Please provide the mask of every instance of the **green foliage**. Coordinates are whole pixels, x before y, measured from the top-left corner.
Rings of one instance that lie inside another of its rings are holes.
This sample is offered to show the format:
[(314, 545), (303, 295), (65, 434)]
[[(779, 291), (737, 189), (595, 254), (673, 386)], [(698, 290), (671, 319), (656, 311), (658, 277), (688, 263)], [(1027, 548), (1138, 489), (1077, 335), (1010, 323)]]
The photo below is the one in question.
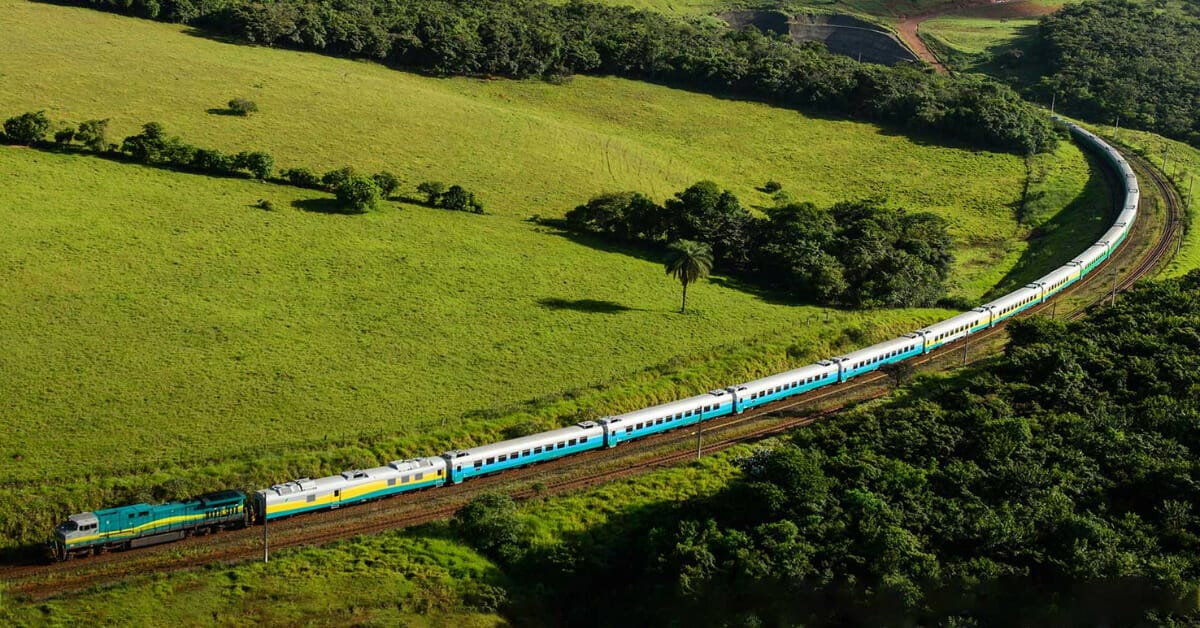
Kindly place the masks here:
[(234, 158), (234, 169), (247, 171), (256, 178), (261, 180), (269, 177), (273, 171), (274, 163), (274, 159), (270, 154), (259, 151), (252, 152), (240, 152)]
[(335, 193), (338, 200), (348, 212), (361, 213), (371, 210), (376, 209), (380, 198), (380, 190), (374, 179), (365, 176), (351, 175), (339, 181), (336, 185)]
[(1182, 5), (1193, 11), (1154, 3), (1137, 3), (1126, 0), (1092, 1), (1068, 6), (1041, 21), (1039, 31), (1040, 44), (1045, 51), (1049, 72), (1043, 79), (1043, 91), (1053, 90), (1064, 109), (1099, 123), (1109, 124), (1119, 118), (1121, 126), (1150, 130), (1200, 146), (1200, 101), (1194, 97), (1200, 86), (1200, 25), (1194, 3)]
[(498, 493), (487, 493), (472, 500), (456, 512), (451, 522), (452, 527), (462, 539), (484, 554), (504, 564), (513, 564), (521, 558), (529, 545), (528, 531), (523, 520), (518, 517), (515, 503), (509, 495)]
[(322, 189), (323, 185), (322, 178), (307, 168), (290, 168), (280, 172), (280, 177), (294, 186), (311, 189)]
[(357, 175), (353, 167), (346, 166), (341, 168), (326, 172), (321, 178), (322, 185), (329, 191), (335, 191), (341, 184)]
[(554, 601), (588, 581), (612, 583), (611, 595), (640, 595), (638, 608), (571, 601), (553, 606), (575, 625), (606, 625), (615, 620), (652, 626), (668, 621), (717, 623), (752, 612), (783, 625), (914, 624), (1100, 623), (1130, 625), (1173, 616), (1183, 624), (1200, 616), (1200, 373), (1200, 270), (1181, 279), (1139, 286), (1116, 304), (1078, 322), (1036, 318), (1014, 321), (1005, 356), (983, 369), (917, 385), (904, 397), (798, 430), (789, 442), (741, 459), (742, 476), (724, 492), (567, 541), (555, 554), (580, 557), (568, 563), (546, 558), (523, 569)]
[(4, 131), (7, 141), (18, 144), (31, 146), (43, 142), (51, 126), (51, 122), (43, 111), (25, 113), (7, 119), (4, 123)]
[(784, 289), (799, 298), (864, 307), (905, 307), (934, 304), (942, 298), (953, 264), (953, 245), (946, 221), (930, 213), (909, 214), (901, 210), (886, 208), (877, 200), (839, 203), (827, 212), (809, 204), (789, 204), (769, 210), (767, 220), (751, 217), (731, 192), (721, 190), (715, 183), (704, 180), (675, 195), (662, 208), (638, 193), (614, 193), (598, 196), (566, 213), (566, 224), (576, 230), (593, 232), (614, 239), (659, 246), (668, 239), (692, 239), (710, 245), (716, 269), (767, 286)]
[[(437, 206), (454, 211), (465, 211), (478, 214), (483, 214), (483, 206), (473, 192), (469, 192), (459, 185), (451, 185), (437, 197)], [(435, 183), (424, 191), (431, 199), (439, 184)]]
[(705, 243), (683, 239), (670, 243), (667, 248), (667, 255), (664, 262), (667, 274), (672, 276), (679, 280), (683, 288), (683, 296), (680, 310), (681, 314), (686, 311), (687, 290), (688, 285), (708, 276), (712, 268), (713, 262), (713, 253), (711, 247)]
[(107, 151), (110, 147), (110, 143), (107, 135), (108, 131), (109, 119), (94, 119), (81, 122), (74, 138), (84, 145), (88, 149), (98, 153)]
[(388, 171), (382, 171), (373, 175), (372, 178), (379, 188), (381, 194), (384, 199), (390, 198), (400, 187), (400, 180), (396, 175)]
[(443, 195), (446, 191), (446, 184), (436, 181), (427, 181), (418, 184), (417, 191), (426, 196), (426, 202), (429, 206), (434, 207), (438, 206)]
[(238, 116), (247, 116), (251, 113), (258, 112), (258, 106), (254, 101), (240, 97), (228, 100), (228, 107), (229, 111)]
[[(818, 46), (796, 46), (787, 38), (763, 33), (753, 28), (734, 31), (715, 21), (684, 20), (653, 12), (581, 2), (558, 5), (535, 0), (473, 2), (462, 0), (399, 3), (371, 0), (349, 6), (334, 2), (236, 0), (195, 14), (194, 22), (249, 42), (268, 46), (280, 44), (332, 54), (368, 58), (441, 75), (453, 75), (557, 78), (579, 72), (655, 81), (720, 94), (737, 94), (790, 106), (842, 112), (931, 131), (978, 145), (1025, 153), (1051, 149), (1056, 141), (1047, 121), (1007, 87), (976, 77), (952, 79), (913, 68), (864, 65), (833, 55)], [(147, 16), (139, 2), (131, 6), (108, 0), (84, 0), (98, 7)], [(193, 12), (173, 10), (174, 0), (165, 0), (168, 17)]]
[(76, 131), (74, 127), (67, 127), (55, 132), (53, 141), (61, 147), (66, 147), (72, 142), (76, 135)]

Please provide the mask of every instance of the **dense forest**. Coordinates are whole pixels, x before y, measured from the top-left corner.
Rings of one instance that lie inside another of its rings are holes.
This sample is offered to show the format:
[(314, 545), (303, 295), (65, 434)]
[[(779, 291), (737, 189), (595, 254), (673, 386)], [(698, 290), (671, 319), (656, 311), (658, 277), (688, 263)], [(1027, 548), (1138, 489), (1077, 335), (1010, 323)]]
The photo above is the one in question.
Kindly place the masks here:
[(1200, 146), (1200, 12), (1200, 3), (1186, 3), (1174, 8), (1163, 3), (1136, 3), (1125, 0), (1092, 1), (1071, 5), (1041, 20), (1038, 37), (1049, 67), (1040, 91), (1052, 90), (1065, 110), (1099, 123), (1120, 125), (1153, 131)]
[(915, 213), (884, 207), (879, 200), (844, 202), (823, 210), (810, 203), (788, 203), (767, 210), (767, 218), (757, 218), (745, 209), (734, 195), (708, 180), (691, 186), (660, 205), (640, 193), (630, 192), (600, 195), (566, 213), (566, 225), (574, 230), (597, 234), (608, 241), (634, 243), (660, 252), (671, 242), (684, 239), (702, 242), (711, 247), (717, 272), (735, 276), (762, 287), (785, 291), (799, 300), (857, 307), (911, 307), (935, 305), (941, 298), (954, 260), (947, 222), (928, 212)]
[(1200, 617), (1200, 270), (1183, 278), (1138, 287), (1088, 319), (1072, 323), (1041, 317), (1013, 322), (1006, 354), (984, 366), (943, 379), (920, 380), (888, 403), (866, 407), (795, 432), (786, 442), (738, 461), (742, 475), (715, 497), (625, 512), (550, 549), (531, 548), (500, 497), (461, 512), (455, 525), (515, 577), (512, 612), (563, 625), (901, 625), (1119, 625), (1188, 622)]
[(952, 138), (981, 147), (1025, 153), (1049, 150), (1057, 140), (1045, 118), (1009, 88), (982, 77), (950, 78), (908, 66), (891, 68), (861, 63), (828, 53), (820, 44), (797, 45), (786, 38), (752, 29), (734, 30), (712, 18), (684, 19), (647, 11), (574, 1), (555, 5), (538, 0), (423, 0), (415, 2), (310, 0), (253, 1), (249, 0), (64, 0), (70, 3), (139, 16), (191, 24), (247, 42), (376, 60), (392, 66), (435, 74), (560, 79), (577, 73), (620, 76), (713, 93), (764, 100), (784, 106), (827, 111), (878, 121)]

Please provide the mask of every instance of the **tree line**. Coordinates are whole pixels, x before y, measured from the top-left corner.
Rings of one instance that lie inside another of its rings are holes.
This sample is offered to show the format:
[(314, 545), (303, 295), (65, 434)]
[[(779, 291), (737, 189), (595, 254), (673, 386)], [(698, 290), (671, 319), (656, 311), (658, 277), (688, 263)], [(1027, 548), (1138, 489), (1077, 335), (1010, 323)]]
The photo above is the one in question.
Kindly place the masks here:
[[(139, 133), (124, 138), (119, 144), (110, 141), (108, 134), (108, 119), (87, 120), (76, 126), (52, 121), (43, 111), (25, 113), (5, 119), (0, 142), (35, 147), (53, 147), (61, 150), (80, 149), (100, 155), (118, 156), (141, 164), (217, 176), (250, 176), (256, 179), (329, 192), (336, 196), (344, 212), (360, 213), (377, 208), (379, 201), (389, 199), (400, 190), (401, 181), (394, 173), (383, 171), (370, 175), (359, 174), (353, 167), (342, 167), (319, 175), (306, 168), (287, 168), (276, 173), (273, 155), (262, 151), (244, 151), (233, 154), (189, 144), (177, 136), (169, 135), (163, 125), (157, 122), (145, 123)], [(440, 182), (424, 182), (416, 190), (427, 196), (427, 206), (483, 214), (484, 206), (475, 194), (458, 185), (447, 186)], [(261, 202), (260, 207), (269, 208), (271, 203)]]
[(1037, 89), (1045, 96), (1051, 91), (1065, 110), (1098, 122), (1148, 130), (1200, 146), (1200, 100), (1195, 96), (1200, 90), (1200, 4), (1137, 3), (1126, 0), (1093, 0), (1077, 4), (1070, 4), (1039, 22), (1038, 39), (1049, 68)]
[(144, 17), (191, 24), (248, 42), (368, 59), (432, 74), (558, 79), (575, 74), (613, 75), (713, 93), (765, 100), (782, 106), (834, 112), (937, 134), (981, 147), (1025, 153), (1051, 149), (1057, 140), (1046, 119), (1008, 87), (980, 77), (946, 77), (908, 66), (887, 67), (861, 63), (829, 53), (821, 44), (796, 44), (784, 37), (751, 28), (736, 30), (713, 18), (680, 18), (649, 11), (572, 0), (564, 4), (532, 0), (419, 0), (414, 2), (310, 0), (68, 0), (75, 4)]
[[(1115, 304), (1075, 323), (1040, 316), (1011, 323), (1011, 342), (1001, 358), (953, 377), (918, 380), (903, 396), (803, 428), (780, 443), (737, 461), (742, 473), (712, 497), (652, 505), (610, 516), (608, 523), (549, 545), (537, 543), (515, 512), (493, 496), (454, 521), (464, 538), (498, 561), (513, 582), (509, 612), (535, 623), (565, 625), (1195, 625), (1200, 612), (1200, 270), (1181, 278), (1138, 286)], [(596, 582), (605, 582), (605, 595), (594, 596)]]
[(637, 244), (659, 250), (676, 241), (696, 241), (710, 246), (713, 271), (741, 278), (760, 286), (784, 291), (801, 300), (857, 307), (906, 307), (934, 305), (942, 298), (954, 258), (946, 221), (929, 212), (913, 213), (886, 207), (877, 199), (839, 203), (825, 210), (810, 203), (789, 203), (767, 210), (765, 218), (756, 217), (743, 207), (735, 195), (710, 181), (701, 181), (680, 192), (661, 205), (637, 192), (602, 194), (567, 212), (564, 223), (573, 230), (595, 234), (609, 241)]

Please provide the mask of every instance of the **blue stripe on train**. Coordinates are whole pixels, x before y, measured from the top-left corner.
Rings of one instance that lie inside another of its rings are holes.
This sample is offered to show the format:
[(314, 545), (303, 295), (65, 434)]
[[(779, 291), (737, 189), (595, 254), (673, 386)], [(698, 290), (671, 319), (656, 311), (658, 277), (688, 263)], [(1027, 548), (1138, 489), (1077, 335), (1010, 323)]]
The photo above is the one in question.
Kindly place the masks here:
[(902, 361), (910, 357), (923, 353), (923, 345), (918, 345), (910, 350), (888, 358), (881, 359), (875, 362), (869, 363), (857, 368), (851, 369), (844, 369), (841, 373), (840, 382), (861, 374), (875, 370), (886, 364)]
[(333, 508), (335, 505), (339, 507), (357, 503), (368, 500), (430, 487), (441, 486), (444, 482), (440, 477), (432, 480), (418, 483), (412, 483), (400, 486), (390, 487), (358, 496), (352, 499), (344, 499), (334, 503), (323, 503), (291, 509), (284, 512), (269, 513), (266, 519), (271, 520), (314, 511)]
[(747, 399), (739, 401), (739, 410), (742, 411), (788, 397), (806, 392), (837, 381), (837, 375), (835, 373), (824, 376), (810, 383), (801, 385), (795, 388), (790, 388), (764, 395), (754, 399)]
[(647, 420), (651, 425), (644, 425), (641, 429), (635, 428), (628, 432), (632, 425), (621, 424), (609, 426), (615, 430), (611, 433), (609, 446), (613, 446), (618, 443), (689, 425), (693, 425), (700, 421), (726, 415), (732, 411), (732, 401), (727, 403), (723, 403), (712, 410), (688, 417), (665, 421), (661, 424), (655, 424), (653, 420)]

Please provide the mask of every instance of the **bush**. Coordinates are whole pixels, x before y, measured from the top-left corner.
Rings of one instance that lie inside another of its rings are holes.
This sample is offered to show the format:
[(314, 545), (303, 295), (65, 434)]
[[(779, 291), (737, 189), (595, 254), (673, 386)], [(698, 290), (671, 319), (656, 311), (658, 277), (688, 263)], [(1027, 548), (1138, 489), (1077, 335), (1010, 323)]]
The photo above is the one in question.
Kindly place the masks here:
[(256, 202), (255, 206), (266, 211), (273, 211), (274, 207), (273, 203), (269, 200), (265, 199), (260, 199)]
[(51, 126), (51, 122), (42, 110), (37, 112), (29, 112), (7, 119), (4, 124), (4, 130), (8, 140), (13, 143), (30, 146), (43, 142)]
[(236, 169), (242, 170), (246, 170), (256, 178), (261, 180), (269, 177), (273, 169), (274, 163), (273, 157), (267, 153), (259, 151), (252, 152), (241, 152), (236, 155), (234, 159), (234, 165)]
[(381, 194), (384, 199), (391, 197), (398, 189), (400, 185), (400, 181), (398, 177), (392, 173), (387, 171), (383, 171), (371, 176), (379, 188)]
[(456, 211), (466, 211), (479, 214), (483, 214), (483, 205), (474, 195), (458, 185), (452, 185), (442, 194), (438, 204), (440, 207)]
[(769, 194), (773, 194), (780, 191), (782, 188), (782, 184), (777, 181), (773, 180), (768, 180), (760, 190)]
[(251, 113), (259, 111), (255, 102), (248, 99), (239, 97), (233, 99), (228, 102), (229, 111), (240, 116), (247, 116)]
[(68, 127), (55, 132), (54, 139), (55, 143), (62, 147), (66, 147), (71, 143), (75, 136), (75, 129), (72, 127)]
[(324, 174), (321, 179), (321, 182), (326, 189), (330, 191), (335, 191), (345, 181), (357, 175), (352, 167), (347, 166), (342, 168), (330, 171)]
[(434, 207), (438, 206), (442, 196), (446, 190), (446, 184), (436, 181), (421, 182), (417, 187), (417, 191), (426, 196), (426, 202), (429, 206)]
[(299, 187), (314, 189), (320, 189), (323, 187), (321, 178), (311, 171), (305, 168), (291, 168), (281, 172), (280, 176), (290, 184)]
[(109, 143), (107, 135), (108, 119), (101, 120), (89, 120), (80, 124), (76, 135), (76, 139), (89, 149), (96, 152), (103, 152), (109, 147)]
[(361, 176), (350, 176), (339, 183), (335, 192), (338, 199), (349, 212), (360, 213), (376, 208), (380, 197), (380, 191), (378, 186), (372, 178)]

